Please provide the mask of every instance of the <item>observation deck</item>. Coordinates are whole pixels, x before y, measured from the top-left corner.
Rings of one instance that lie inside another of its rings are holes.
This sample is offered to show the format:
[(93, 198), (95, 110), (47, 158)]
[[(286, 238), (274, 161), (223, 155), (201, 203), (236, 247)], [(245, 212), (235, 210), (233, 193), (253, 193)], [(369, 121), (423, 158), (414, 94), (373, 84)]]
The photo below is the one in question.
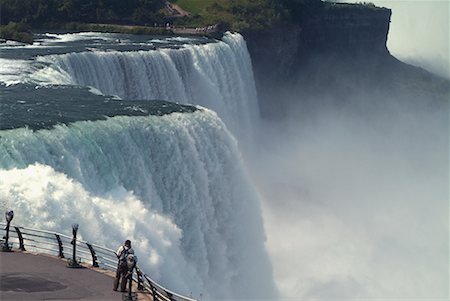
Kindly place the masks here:
[[(6, 223), (0, 223), (0, 237), (4, 237), (1, 245), (6, 246), (12, 251), (0, 252), (0, 300), (102, 300), (180, 301), (197, 301), (191, 298), (180, 295), (165, 288), (152, 279), (137, 266), (134, 271), (131, 292), (123, 292), (113, 291), (113, 284), (117, 260), (114, 250), (109, 249), (76, 239), (76, 233), (71, 237), (60, 233), (11, 225), (8, 232)], [(72, 264), (73, 260), (67, 258), (75, 258), (75, 269)], [(8, 244), (4, 244), (6, 236), (7, 238)]]
[[(123, 293), (112, 291), (112, 285), (114, 277), (113, 272), (96, 268), (87, 268), (73, 269), (67, 268), (67, 264), (65, 260), (53, 256), (19, 251), (10, 252), (0, 252), (0, 299), (3, 300), (71, 300), (122, 300)], [(138, 300), (153, 300), (148, 294), (139, 293)]]

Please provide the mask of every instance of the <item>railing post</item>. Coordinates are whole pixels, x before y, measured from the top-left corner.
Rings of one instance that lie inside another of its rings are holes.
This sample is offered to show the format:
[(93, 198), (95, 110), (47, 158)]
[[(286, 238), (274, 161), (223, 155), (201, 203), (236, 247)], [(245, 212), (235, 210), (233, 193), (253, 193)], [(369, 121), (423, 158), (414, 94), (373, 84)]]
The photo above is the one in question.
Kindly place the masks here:
[(64, 258), (63, 247), (63, 245), (61, 239), (59, 235), (55, 233), (54, 236), (55, 234), (58, 243), (59, 251), (59, 255), (57, 255), (61, 258)]
[(97, 257), (95, 251), (92, 246), (92, 245), (86, 242), (86, 244), (88, 247), (90, 251), (92, 258), (93, 261), (92, 266), (95, 267), (99, 267), (97, 260)]
[(25, 246), (24, 248), (24, 243), (22, 234), (19, 228), (20, 227), (14, 227), (18, 236), (19, 240), (19, 246), (20, 250), (25, 251), (26, 251)]
[(5, 241), (2, 246), (1, 251), (6, 252), (10, 252), (12, 251), (9, 245), (9, 232), (10, 224), (14, 216), (14, 212), (11, 210), (5, 212), (5, 217), (7, 222), (6, 229)]
[(173, 298), (173, 294), (172, 294), (168, 292), (166, 292), (166, 293), (171, 301), (175, 300)]
[(143, 291), (144, 289), (143, 282), (143, 278), (141, 270), (138, 268), (136, 268), (137, 275), (138, 285), (137, 289), (140, 291)]
[(76, 245), (77, 241), (76, 236), (77, 238), (77, 233), (79, 226), (78, 224), (73, 224), (72, 227), (73, 238), (71, 242), (71, 243), (73, 246), (73, 253), (72, 260), (69, 260), (68, 265), (69, 268), (81, 268), (82, 266), (77, 262), (76, 257)]
[(157, 298), (156, 288), (153, 286), (151, 281), (149, 281), (149, 284), (151, 289), (152, 297), (154, 301), (155, 301), (159, 300), (155, 298)]

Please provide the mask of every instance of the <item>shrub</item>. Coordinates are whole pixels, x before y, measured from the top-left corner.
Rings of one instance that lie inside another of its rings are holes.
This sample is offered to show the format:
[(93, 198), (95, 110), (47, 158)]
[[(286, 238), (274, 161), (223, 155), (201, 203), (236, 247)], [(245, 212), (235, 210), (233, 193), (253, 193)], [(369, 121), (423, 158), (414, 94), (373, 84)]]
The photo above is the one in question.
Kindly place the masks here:
[(6, 25), (0, 26), (0, 38), (8, 40), (12, 40), (24, 43), (32, 44), (33, 42), (33, 36), (31, 32), (30, 31), (29, 26), (23, 23), (10, 22)]

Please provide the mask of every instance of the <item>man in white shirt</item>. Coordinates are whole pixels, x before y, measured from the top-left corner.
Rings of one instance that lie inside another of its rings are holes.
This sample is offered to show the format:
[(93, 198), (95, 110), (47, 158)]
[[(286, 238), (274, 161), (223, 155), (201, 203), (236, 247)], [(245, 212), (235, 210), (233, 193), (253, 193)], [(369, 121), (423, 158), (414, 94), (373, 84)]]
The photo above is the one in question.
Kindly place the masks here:
[[(126, 290), (126, 280), (127, 280), (126, 276), (128, 271), (127, 260), (127, 256), (130, 254), (134, 254), (134, 250), (131, 247), (131, 242), (130, 240), (126, 240), (124, 244), (125, 245), (120, 246), (116, 252), (116, 255), (119, 260), (115, 278), (114, 280), (113, 289), (115, 291), (117, 291), (119, 284), (119, 280), (121, 283), (121, 292), (125, 292)], [(121, 277), (123, 279), (120, 281)]]

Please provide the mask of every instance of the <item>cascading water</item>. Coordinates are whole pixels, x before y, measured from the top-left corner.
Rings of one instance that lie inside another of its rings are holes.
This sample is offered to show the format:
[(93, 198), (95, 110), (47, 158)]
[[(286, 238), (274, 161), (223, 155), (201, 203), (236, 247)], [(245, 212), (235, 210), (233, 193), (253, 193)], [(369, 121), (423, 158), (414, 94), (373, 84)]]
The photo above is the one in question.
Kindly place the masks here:
[(69, 229), (72, 222), (79, 221), (82, 225), (84, 238), (114, 247), (127, 237), (132, 239), (141, 257), (141, 264), (155, 277), (168, 286), (186, 293), (203, 294), (212, 298), (268, 298), (274, 295), (270, 264), (264, 250), (264, 234), (258, 200), (242, 168), (236, 143), (221, 121), (210, 111), (201, 110), (193, 113), (174, 113), (160, 117), (114, 117), (104, 121), (80, 121), (67, 126), (61, 124), (50, 130), (33, 131), (23, 128), (0, 132), (0, 197), (2, 209), (13, 208), (17, 211), (17, 223), (56, 230)]
[(37, 61), (48, 65), (31, 76), (37, 82), (56, 84), (90, 86), (107, 95), (115, 95), (125, 99), (156, 99), (201, 105), (216, 111), (232, 132), (238, 135), (248, 134), (258, 114), (258, 108), (255, 87), (250, 59), (245, 42), (241, 35), (226, 33), (221, 41), (199, 45), (184, 45), (180, 48), (176, 49), (167, 48), (163, 49), (134, 51), (102, 50), (75, 52), (63, 54), (42, 56), (38, 57)]
[[(140, 264), (155, 280), (180, 293), (217, 299), (274, 298), (275, 292), (271, 267), (264, 245), (265, 240), (259, 200), (244, 170), (236, 141), (227, 128), (239, 137), (248, 132), (258, 113), (255, 90), (249, 56), (242, 38), (239, 34), (226, 34), (222, 41), (203, 44), (184, 44), (175, 48), (136, 50), (107, 49), (102, 45), (88, 52), (86, 46), (77, 44), (77, 39), (104, 38), (110, 43), (116, 39), (114, 35), (90, 34), (66, 34), (51, 47), (46, 44), (20, 47), (23, 52), (17, 59), (1, 58), (0, 81), (10, 87), (0, 86), (8, 101), (1, 103), (0, 116), (14, 124), (2, 124), (0, 135), (0, 209), (13, 208), (16, 212), (15, 223), (53, 230), (69, 229), (73, 222), (80, 222), (83, 238), (115, 249), (126, 237), (132, 240), (140, 258)], [(215, 110), (224, 122), (208, 109), (167, 111), (168, 104), (155, 105), (152, 110), (163, 116), (118, 116), (100, 120), (115, 110), (145, 113), (144, 106), (131, 102), (131, 99), (157, 99), (198, 104)], [(113, 100), (91, 95), (84, 90), (57, 85), (92, 86), (104, 94), (118, 95), (131, 105), (112, 106)], [(66, 42), (77, 51), (66, 51), (60, 48)], [(30, 114), (17, 119), (13, 113)], [(26, 128), (22, 127), (25, 122), (37, 122)], [(26, 50), (37, 54), (27, 57)]]

